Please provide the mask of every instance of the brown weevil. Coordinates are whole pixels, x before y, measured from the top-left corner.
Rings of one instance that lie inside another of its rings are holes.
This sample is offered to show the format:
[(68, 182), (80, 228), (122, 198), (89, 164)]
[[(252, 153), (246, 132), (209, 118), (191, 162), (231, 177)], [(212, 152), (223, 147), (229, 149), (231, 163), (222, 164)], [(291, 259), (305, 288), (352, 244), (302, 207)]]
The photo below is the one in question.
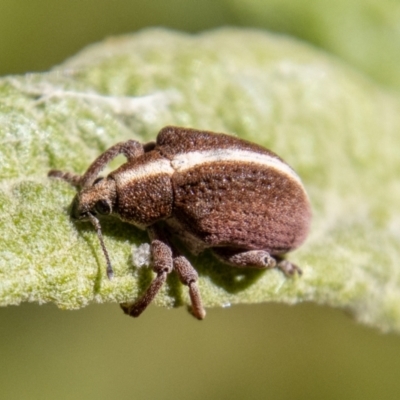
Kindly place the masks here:
[[(142, 297), (137, 302), (120, 304), (125, 313), (135, 317), (139, 316), (156, 296), (171, 271), (176, 271), (182, 283), (188, 285), (193, 315), (201, 320), (206, 316), (197, 283), (198, 274), (191, 264), (170, 242), (169, 238), (173, 235), (186, 245), (191, 253), (196, 254), (208, 248), (222, 261), (235, 267), (248, 268), (279, 268), (288, 276), (302, 270), (283, 258), (284, 254), (298, 247), (306, 239), (311, 219), (311, 211), (308, 197), (298, 175), (276, 154), (258, 145), (224, 134), (177, 127), (165, 127), (159, 133), (156, 141), (143, 145), (133, 140), (116, 144), (99, 156), (82, 176), (54, 170), (49, 172), (49, 176), (63, 179), (79, 189), (72, 206), (72, 217), (81, 220), (88, 220), (95, 226), (107, 263), (107, 275), (111, 279), (114, 274), (102, 236), (98, 215), (112, 214), (147, 231), (151, 241), (150, 247), (153, 270), (156, 276)], [(99, 178), (99, 174), (111, 160), (122, 153), (128, 161), (104, 178)]]

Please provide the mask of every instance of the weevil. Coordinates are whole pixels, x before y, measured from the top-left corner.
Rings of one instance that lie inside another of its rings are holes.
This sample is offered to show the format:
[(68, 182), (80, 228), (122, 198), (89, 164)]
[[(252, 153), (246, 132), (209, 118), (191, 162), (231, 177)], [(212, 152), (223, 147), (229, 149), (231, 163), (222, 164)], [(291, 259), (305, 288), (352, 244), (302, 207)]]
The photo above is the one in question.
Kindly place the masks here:
[[(226, 134), (169, 126), (159, 132), (156, 141), (144, 144), (131, 140), (114, 145), (98, 157), (82, 176), (71, 173), (54, 170), (49, 172), (49, 176), (63, 179), (79, 189), (72, 203), (72, 218), (79, 220), (87, 220), (92, 223), (98, 235), (107, 264), (107, 275), (111, 280), (113, 272), (110, 260), (103, 238), (98, 215), (111, 214), (148, 232), (151, 241), (150, 248), (153, 270), (157, 275), (142, 296), (136, 302), (120, 304), (125, 313), (135, 317), (139, 316), (153, 300), (171, 272), (176, 271), (182, 283), (188, 286), (191, 303), (191, 312), (198, 320), (206, 316), (198, 286), (198, 274), (188, 260), (169, 239), (175, 235), (193, 255), (209, 248), (220, 260), (235, 267), (264, 269), (276, 267), (282, 270), (286, 275), (301, 274), (301, 270), (284, 258), (285, 254), (301, 245), (308, 233), (311, 217), (310, 202), (300, 178), (289, 165), (271, 151), (253, 143)], [(102, 179), (99, 175), (109, 162), (121, 153), (128, 161)]]

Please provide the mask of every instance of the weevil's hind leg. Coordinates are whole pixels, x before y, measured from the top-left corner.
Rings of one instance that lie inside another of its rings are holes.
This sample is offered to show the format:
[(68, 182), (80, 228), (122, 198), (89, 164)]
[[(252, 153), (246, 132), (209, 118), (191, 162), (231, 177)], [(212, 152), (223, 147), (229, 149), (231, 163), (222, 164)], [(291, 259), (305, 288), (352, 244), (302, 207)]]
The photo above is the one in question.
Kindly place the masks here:
[(276, 262), (275, 258), (270, 255), (267, 251), (261, 250), (256, 250), (242, 251), (232, 248), (224, 247), (219, 248), (214, 248), (212, 249), (215, 255), (224, 262), (236, 267), (247, 267), (263, 269), (272, 268), (276, 267)]
[(174, 259), (174, 268), (178, 274), (180, 279), (183, 284), (188, 286), (192, 306), (191, 311), (192, 315), (201, 320), (205, 318), (206, 312), (203, 306), (199, 289), (197, 283), (198, 275), (195, 269), (185, 257), (180, 255)]
[(286, 276), (291, 277), (297, 274), (297, 275), (301, 276), (303, 272), (302, 271), (297, 265), (281, 257), (276, 257), (277, 261), (277, 263), (276, 267), (282, 271)]
[(213, 251), (218, 258), (227, 263), (236, 267), (247, 267), (265, 269), (274, 267), (280, 269), (286, 276), (290, 277), (296, 274), (301, 275), (302, 271), (299, 267), (280, 256), (271, 256), (267, 251), (261, 250), (239, 251), (237, 249), (229, 248), (225, 248), (214, 248)]
[(125, 313), (133, 317), (138, 317), (147, 307), (153, 300), (165, 282), (169, 273), (172, 271), (173, 267), (172, 251), (166, 243), (156, 239), (151, 242), (151, 254), (153, 262), (153, 271), (157, 273), (157, 275), (141, 298), (137, 301), (133, 303), (125, 303), (119, 304)]

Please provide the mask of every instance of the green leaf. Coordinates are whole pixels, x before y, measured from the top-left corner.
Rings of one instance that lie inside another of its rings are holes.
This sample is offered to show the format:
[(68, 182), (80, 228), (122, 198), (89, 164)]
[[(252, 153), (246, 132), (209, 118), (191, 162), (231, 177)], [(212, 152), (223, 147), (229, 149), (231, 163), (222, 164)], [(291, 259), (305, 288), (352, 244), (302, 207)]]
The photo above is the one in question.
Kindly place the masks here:
[[(151, 30), (112, 39), (92, 46), (48, 73), (6, 77), (0, 81), (0, 305), (17, 304), (24, 301), (52, 302), (65, 309), (79, 308), (93, 302), (134, 300), (152, 280), (152, 271), (139, 266), (146, 258), (147, 234), (114, 218), (102, 221), (105, 240), (115, 271), (114, 281), (107, 281), (104, 257), (91, 224), (75, 224), (69, 219), (68, 207), (76, 191), (67, 184), (46, 178), (47, 170), (54, 168), (82, 173), (94, 158), (114, 143), (132, 138), (142, 141), (152, 140), (163, 126), (172, 124), (235, 134), (270, 148), (292, 165), (302, 178), (311, 198), (314, 215), (311, 233), (305, 245), (287, 257), (303, 268), (303, 277), (289, 279), (277, 270), (259, 271), (234, 269), (217, 262), (207, 251), (199, 257), (189, 257), (200, 274), (199, 284), (206, 307), (269, 301), (293, 303), (311, 301), (349, 309), (359, 320), (382, 329), (400, 331), (400, 215), (399, 150), (400, 142), (400, 99), (376, 86), (353, 70), (311, 47), (291, 39), (258, 31), (224, 29), (193, 36), (164, 30)], [(172, 275), (154, 303), (172, 307), (189, 303), (187, 289)]]
[(229, 9), (236, 22), (248, 26), (255, 26), (296, 36), (310, 42), (335, 54), (360, 69), (366, 72), (376, 80), (400, 91), (400, 31), (399, 27), (400, 9), (400, 2), (391, 0), (344, 0), (326, 1), (304, 0), (221, 0)]

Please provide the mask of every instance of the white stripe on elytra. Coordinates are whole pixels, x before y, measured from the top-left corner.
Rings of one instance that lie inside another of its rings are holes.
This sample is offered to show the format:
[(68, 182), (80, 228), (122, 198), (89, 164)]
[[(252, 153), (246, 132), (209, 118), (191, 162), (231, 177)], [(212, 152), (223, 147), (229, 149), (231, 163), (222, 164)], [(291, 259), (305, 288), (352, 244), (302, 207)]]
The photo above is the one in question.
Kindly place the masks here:
[(269, 155), (257, 153), (251, 151), (238, 149), (213, 149), (215, 150), (197, 151), (186, 153), (176, 154), (171, 161), (167, 159), (161, 159), (129, 169), (118, 175), (117, 179), (121, 185), (137, 180), (161, 174), (166, 174), (171, 176), (174, 172), (182, 172), (206, 163), (229, 162), (240, 162), (256, 164), (272, 168), (299, 182), (301, 182), (299, 177), (289, 166), (275, 157)]
[(123, 185), (133, 181), (142, 179), (161, 174), (166, 174), (171, 175), (175, 172), (171, 165), (170, 160), (166, 159), (159, 159), (161, 160), (152, 161), (148, 163), (138, 166), (134, 168), (125, 170), (124, 172), (117, 175), (117, 179), (119, 184)]
[(253, 163), (272, 168), (299, 182), (301, 182), (297, 174), (286, 164), (275, 157), (265, 154), (257, 153), (248, 150), (234, 149), (212, 149), (214, 150), (200, 151), (195, 151), (187, 153), (182, 153), (175, 156), (171, 162), (171, 164), (175, 171), (180, 172), (190, 169), (205, 163), (222, 162), (235, 162)]

